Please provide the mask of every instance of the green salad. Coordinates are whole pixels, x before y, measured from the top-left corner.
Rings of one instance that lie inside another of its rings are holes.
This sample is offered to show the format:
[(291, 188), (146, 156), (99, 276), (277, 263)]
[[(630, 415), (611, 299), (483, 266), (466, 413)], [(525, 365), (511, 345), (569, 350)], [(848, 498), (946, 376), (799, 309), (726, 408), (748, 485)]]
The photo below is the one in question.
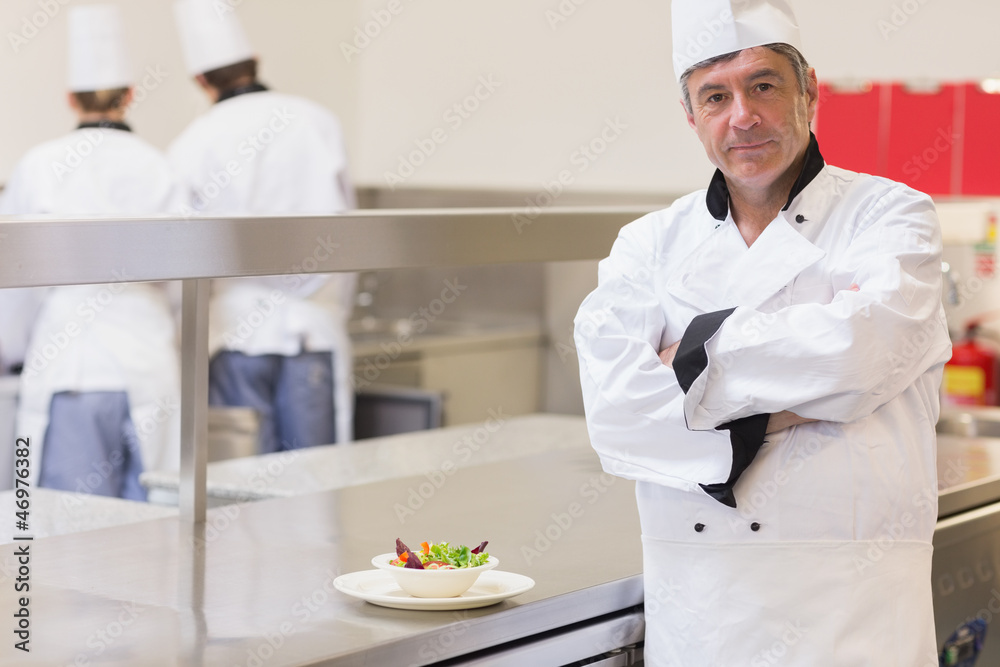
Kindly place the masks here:
[(390, 561), (391, 565), (414, 569), (426, 569), (430, 570), (445, 569), (455, 569), (476, 567), (486, 563), (489, 557), (485, 549), (488, 542), (484, 541), (477, 547), (471, 548), (465, 545), (453, 547), (447, 542), (437, 543), (423, 542), (419, 551), (414, 552), (397, 538), (396, 543), (396, 550), (397, 558)]

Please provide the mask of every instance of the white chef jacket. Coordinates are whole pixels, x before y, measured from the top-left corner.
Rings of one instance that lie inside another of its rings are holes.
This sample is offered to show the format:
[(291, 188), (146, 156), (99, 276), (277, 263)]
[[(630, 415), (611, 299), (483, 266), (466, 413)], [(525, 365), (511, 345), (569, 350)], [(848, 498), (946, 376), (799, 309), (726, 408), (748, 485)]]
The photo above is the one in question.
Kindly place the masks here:
[[(45, 288), (2, 288), (0, 292), (0, 375), (6, 374), (15, 366), (23, 363), (27, 349), (33, 325), (45, 294)], [(2, 206), (2, 197), (0, 197), (0, 206)]]
[[(937, 517), (936, 438), (939, 382), (951, 349), (941, 302), (940, 231), (931, 198), (898, 183), (825, 165), (813, 137), (804, 168), (786, 206), (748, 249), (732, 218), (724, 178), (717, 172), (710, 188), (692, 194), (623, 228), (608, 258), (600, 263), (598, 288), (581, 304), (575, 330), (589, 433), (606, 471), (635, 481), (643, 535), (647, 665), (789, 665), (930, 667), (937, 664), (931, 594), (931, 541)], [(764, 436), (768, 415), (784, 409), (818, 421)], [(657, 352), (682, 339), (673, 369), (661, 363)]]
[[(49, 287), (32, 333), (21, 378), (17, 433), (33, 438), (31, 469), (37, 480), (43, 439), (48, 424), (51, 395), (63, 391), (126, 391), (145, 469), (178, 470), (180, 448), (179, 373), (176, 328), (164, 283), (129, 283), (127, 275), (108, 267), (109, 284)], [(179, 205), (178, 192), (168, 163), (160, 151), (127, 130), (89, 127), (42, 144), (29, 151), (16, 166), (0, 201), (0, 213), (10, 215), (55, 215), (61, 217), (149, 217), (175, 211)]]
[[(208, 216), (241, 215), (329, 215), (354, 207), (348, 181), (346, 152), (339, 120), (323, 107), (305, 98), (264, 90), (221, 100), (186, 129), (168, 149), (168, 157), (182, 185), (187, 203), (184, 213)], [(298, 274), (281, 277), (242, 278), (213, 281), (208, 330), (210, 355), (225, 349), (252, 355), (276, 354), (291, 356), (304, 351), (334, 351), (334, 397), (338, 443), (351, 440), (353, 419), (352, 358), (346, 324), (351, 312), (356, 278), (354, 274)], [(321, 259), (336, 250), (336, 239), (325, 237), (316, 239), (315, 257)]]

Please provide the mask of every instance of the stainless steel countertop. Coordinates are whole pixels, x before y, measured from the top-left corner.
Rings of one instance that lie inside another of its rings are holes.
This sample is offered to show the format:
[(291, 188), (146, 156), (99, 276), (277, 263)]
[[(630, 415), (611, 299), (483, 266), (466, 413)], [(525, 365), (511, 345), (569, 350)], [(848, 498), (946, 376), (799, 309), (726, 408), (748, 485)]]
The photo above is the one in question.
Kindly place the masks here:
[[(632, 607), (642, 602), (640, 533), (631, 482), (603, 475), (577, 418), (539, 415), (509, 420), (493, 443), (517, 443), (520, 423), (525, 434), (546, 422), (569, 442), (551, 449), (552, 431), (521, 452), (495, 450), (508, 458), (479, 462), (430, 479), (424, 472), (341, 488), (213, 509), (200, 533), (176, 516), (31, 542), (32, 653), (15, 652), (11, 638), (0, 644), (1, 664), (196, 665), (350, 665), (426, 665)], [(490, 552), (501, 560), (500, 569), (533, 577), (535, 589), (491, 607), (465, 611), (432, 612), (385, 609), (346, 596), (333, 589), (332, 580), (341, 573), (370, 569), (370, 557), (391, 550), (395, 537), (414, 544), (426, 539), (472, 544), (489, 538)], [(992, 486), (1000, 469), (1000, 439), (939, 436), (942, 511), (966, 504), (976, 488)], [(437, 472), (454, 452), (455, 434), (471, 426), (418, 434), (429, 448), (422, 464)], [(0, 608), (15, 609), (16, 544), (0, 545)], [(361, 452), (373, 459), (392, 455), (406, 438), (394, 437)], [(607, 649), (595, 641), (594, 654)]]
[[(488, 420), (480, 424), (464, 425), (276, 454), (227, 460), (208, 464), (208, 496), (225, 502), (292, 496), (418, 474), (433, 476), (445, 466), (468, 467), (558, 449), (589, 449), (589, 439), (584, 418), (578, 416), (539, 414), (505, 418), (499, 429)], [(1000, 499), (1000, 438), (958, 436), (938, 434), (939, 517), (944, 518)], [(154, 491), (176, 492), (180, 480), (176, 472), (151, 471), (143, 474), (143, 482)]]
[(944, 518), (991, 503), (1000, 501), (1000, 438), (962, 436), (938, 434), (938, 455), (939, 519)]
[[(492, 430), (491, 422), (465, 425), (282, 453), (209, 463), (207, 488), (209, 497), (226, 502), (292, 496), (418, 474), (435, 476), (445, 466), (468, 467), (553, 450), (589, 449), (589, 439), (584, 418), (577, 416), (539, 414), (506, 418), (500, 427)], [(973, 437), (938, 434), (939, 519), (1000, 500), (1000, 438)], [(175, 492), (179, 484), (178, 473), (152, 471), (143, 475), (143, 482), (153, 490)]]
[[(32, 664), (167, 665), (249, 665), (257, 659), (269, 667), (299, 665), (419, 665), (428, 664), (641, 604), (641, 550), (632, 483), (603, 474), (593, 451), (575, 448), (458, 469), (431, 492), (419, 495), (426, 476), (407, 477), (306, 495), (217, 508), (209, 512), (203, 535), (193, 535), (191, 525), (173, 517), (31, 542), (31, 654), (14, 651), (9, 628), (0, 647), (0, 663)], [(414, 544), (426, 539), (468, 544), (490, 539), (489, 551), (501, 560), (499, 569), (531, 576), (537, 583), (533, 590), (490, 607), (454, 612), (405, 611), (378, 607), (335, 592), (331, 581), (341, 573), (370, 569), (370, 557), (391, 550), (396, 536)], [(14, 609), (15, 545), (0, 545), (0, 609)]]
[(29, 531), (15, 530), (16, 494), (14, 490), (0, 491), (0, 544), (12, 543), (16, 535), (30, 534), (38, 538), (99, 529), (177, 515), (177, 509), (138, 502), (89, 494), (69, 492), (33, 487), (30, 491)]
[[(584, 417), (547, 414), (508, 416), (500, 409), (491, 415), (484, 414), (484, 422), (363, 440), (339, 445), (330, 445), (259, 456), (233, 459), (211, 463), (207, 466), (207, 493), (209, 497), (231, 501), (291, 496), (413, 475), (435, 475), (447, 467), (464, 468), (554, 450), (570, 449), (589, 450), (590, 444)], [(150, 471), (142, 475), (142, 483), (153, 491), (177, 492), (180, 475), (176, 472)]]

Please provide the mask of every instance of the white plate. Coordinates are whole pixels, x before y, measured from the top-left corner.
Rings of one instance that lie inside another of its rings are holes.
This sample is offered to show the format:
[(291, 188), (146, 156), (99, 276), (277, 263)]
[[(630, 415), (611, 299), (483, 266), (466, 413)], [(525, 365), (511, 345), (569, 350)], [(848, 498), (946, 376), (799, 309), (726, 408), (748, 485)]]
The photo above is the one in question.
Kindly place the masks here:
[(412, 610), (448, 610), (469, 609), (491, 605), (531, 589), (535, 582), (528, 576), (495, 570), (484, 572), (472, 587), (458, 597), (446, 598), (415, 598), (401, 590), (390, 573), (380, 570), (366, 570), (338, 576), (334, 581), (335, 587), (343, 593), (380, 606)]

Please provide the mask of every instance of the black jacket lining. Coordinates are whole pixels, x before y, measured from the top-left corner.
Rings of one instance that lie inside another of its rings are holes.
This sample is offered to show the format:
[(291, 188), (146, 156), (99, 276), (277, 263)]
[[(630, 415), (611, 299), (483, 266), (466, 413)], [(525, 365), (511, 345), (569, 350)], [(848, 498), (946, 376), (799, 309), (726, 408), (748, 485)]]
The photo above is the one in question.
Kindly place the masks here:
[[(706, 493), (725, 505), (733, 508), (737, 506), (733, 489), (742, 474), (751, 464), (763, 443), (770, 414), (760, 414), (739, 419), (720, 425), (715, 429), (729, 431), (733, 462), (730, 475), (726, 482), (700, 486)], [(674, 372), (683, 391), (687, 394), (694, 382), (707, 368), (709, 359), (704, 345), (717, 332), (724, 322), (736, 309), (732, 308), (696, 316), (686, 330), (682, 338), (673, 362)]]
[(246, 94), (258, 92), (263, 92), (269, 90), (265, 85), (255, 82), (251, 84), (220, 92), (218, 99), (216, 100), (216, 104), (232, 98)]
[(87, 129), (94, 128), (113, 129), (128, 132), (132, 131), (130, 127), (126, 123), (107, 120), (101, 120), (97, 121), (80, 123), (77, 127), (77, 129)]
[[(814, 135), (810, 132), (810, 140), (807, 148), (804, 165), (790, 192), (788, 199), (782, 210), (787, 210), (796, 196), (818, 175), (825, 165), (825, 161), (819, 149), (818, 143)], [(710, 213), (716, 220), (723, 221), (727, 218), (729, 211), (729, 191), (724, 175), (717, 168), (707, 189), (706, 204)]]

